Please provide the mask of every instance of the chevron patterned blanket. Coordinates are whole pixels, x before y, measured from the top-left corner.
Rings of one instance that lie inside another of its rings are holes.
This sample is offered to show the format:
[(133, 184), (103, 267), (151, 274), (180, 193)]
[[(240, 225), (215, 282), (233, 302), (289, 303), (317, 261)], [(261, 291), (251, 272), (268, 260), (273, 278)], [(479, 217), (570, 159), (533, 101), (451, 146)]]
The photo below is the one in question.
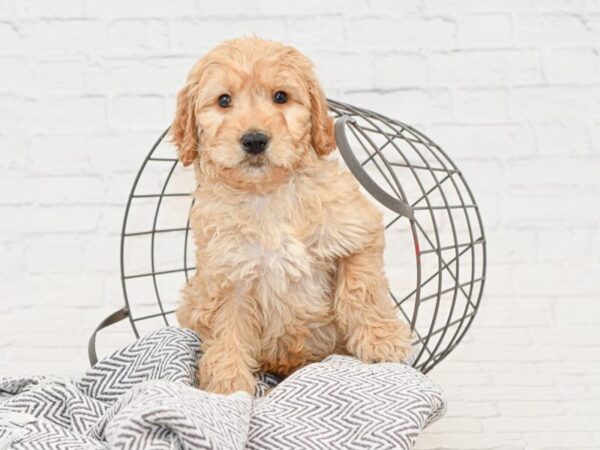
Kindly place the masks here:
[(322, 362), (307, 366), (278, 384), (274, 378), (264, 375), (259, 382), (259, 394), (277, 384), (267, 395), (254, 397), (244, 392), (227, 395), (217, 395), (201, 391), (194, 387), (196, 362), (200, 354), (200, 340), (192, 331), (170, 327), (155, 332), (116, 352), (75, 380), (62, 380), (44, 377), (0, 378), (0, 449), (256, 449), (411, 449), (420, 430), (442, 416), (445, 409), (445, 400), (440, 389), (419, 372), (403, 364), (364, 364), (350, 357), (334, 355)]

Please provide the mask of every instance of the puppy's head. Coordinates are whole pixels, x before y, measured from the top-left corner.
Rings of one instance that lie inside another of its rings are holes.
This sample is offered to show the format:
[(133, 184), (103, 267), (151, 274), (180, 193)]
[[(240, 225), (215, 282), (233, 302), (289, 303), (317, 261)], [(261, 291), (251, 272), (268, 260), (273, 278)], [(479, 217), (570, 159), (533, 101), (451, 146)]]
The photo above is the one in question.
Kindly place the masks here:
[(206, 54), (193, 68), (184, 87), (178, 94), (176, 115), (171, 128), (172, 137), (184, 166), (198, 158), (203, 168), (214, 174), (238, 181), (259, 182), (261, 178), (271, 178), (284, 174), (321, 155), (325, 155), (334, 149), (333, 121), (328, 115), (327, 103), (320, 85), (313, 72), (311, 62), (295, 48), (253, 37), (227, 41)]

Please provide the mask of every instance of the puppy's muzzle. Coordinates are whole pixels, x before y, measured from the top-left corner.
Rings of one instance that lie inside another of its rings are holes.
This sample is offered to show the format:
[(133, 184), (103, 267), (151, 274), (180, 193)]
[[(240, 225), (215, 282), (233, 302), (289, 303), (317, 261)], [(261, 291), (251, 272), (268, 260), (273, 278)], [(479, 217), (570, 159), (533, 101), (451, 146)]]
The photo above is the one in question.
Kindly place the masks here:
[(257, 155), (264, 152), (266, 149), (269, 141), (269, 137), (263, 133), (255, 132), (247, 133), (243, 135), (240, 141), (244, 150), (248, 153), (253, 155)]

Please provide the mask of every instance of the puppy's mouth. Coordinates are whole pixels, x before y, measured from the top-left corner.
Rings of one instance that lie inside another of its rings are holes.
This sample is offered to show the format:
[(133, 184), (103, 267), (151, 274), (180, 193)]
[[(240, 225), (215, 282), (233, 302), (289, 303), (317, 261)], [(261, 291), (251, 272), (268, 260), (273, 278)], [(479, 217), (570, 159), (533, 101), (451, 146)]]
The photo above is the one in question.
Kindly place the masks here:
[(264, 154), (252, 155), (250, 154), (245, 157), (244, 161), (244, 165), (245, 165), (252, 168), (261, 168), (265, 166), (268, 162), (268, 160)]

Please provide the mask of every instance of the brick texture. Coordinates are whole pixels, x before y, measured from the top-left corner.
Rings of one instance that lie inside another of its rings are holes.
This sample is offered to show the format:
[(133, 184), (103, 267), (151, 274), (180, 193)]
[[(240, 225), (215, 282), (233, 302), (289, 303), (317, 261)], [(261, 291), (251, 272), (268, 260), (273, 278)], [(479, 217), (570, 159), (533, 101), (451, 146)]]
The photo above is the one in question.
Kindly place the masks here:
[[(0, 374), (80, 372), (86, 365), (86, 341), (98, 321), (122, 303), (118, 265), (119, 235), (124, 204), (137, 167), (153, 141), (172, 118), (175, 96), (193, 62), (206, 50), (226, 38), (253, 33), (291, 43), (311, 56), (329, 96), (386, 113), (419, 127), (441, 144), (463, 170), (481, 206), (489, 243), (489, 279), (480, 314), (461, 346), (430, 375), (443, 386), (450, 401), (448, 416), (420, 436), (417, 449), (600, 449), (600, 167), (600, 2), (595, 0), (350, 0), (290, 2), (270, 0), (174, 1), (2, 0), (0, 12)], [(107, 348), (119, 341), (113, 335), (102, 338)], [(129, 340), (126, 323), (119, 331)]]

